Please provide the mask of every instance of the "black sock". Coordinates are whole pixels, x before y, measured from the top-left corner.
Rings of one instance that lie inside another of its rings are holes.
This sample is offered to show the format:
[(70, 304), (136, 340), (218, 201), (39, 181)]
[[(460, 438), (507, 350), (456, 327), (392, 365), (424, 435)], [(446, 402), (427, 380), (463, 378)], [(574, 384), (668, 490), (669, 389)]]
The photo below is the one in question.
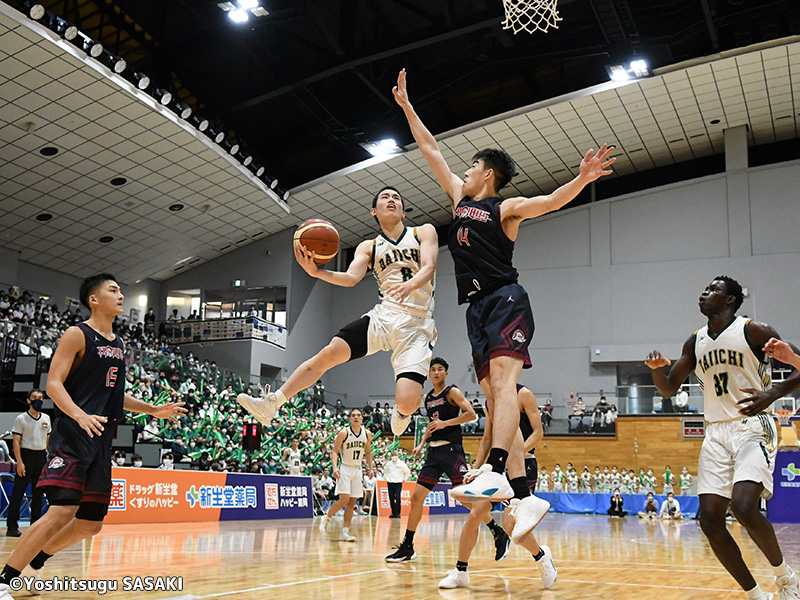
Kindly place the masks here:
[(403, 543), (404, 545), (413, 546), (413, 540), (415, 533), (415, 531), (406, 530), (405, 539), (404, 537)]
[(12, 579), (20, 577), (21, 572), (13, 568), (6, 564), (0, 574), (0, 584), (4, 584), (8, 585)]
[(526, 477), (521, 477), (510, 479), (510, 484), (514, 493), (514, 497), (520, 499), (524, 499), (531, 495), (530, 490), (528, 486)]
[(501, 474), (505, 471), (507, 458), (508, 458), (508, 451), (498, 448), (492, 448), (488, 458), (487, 463), (491, 465), (493, 471)]
[(536, 554), (532, 554), (534, 560), (538, 561), (542, 558), (543, 558), (545, 554), (542, 548), (540, 546), (540, 551)]
[(457, 561), (456, 566), (457, 570), (459, 571), (466, 572), (468, 569), (468, 563), (466, 562)]
[(486, 524), (487, 526), (490, 530), (495, 538), (499, 535), (502, 530), (497, 524), (493, 518), (489, 523)]
[(33, 569), (38, 570), (42, 568), (47, 560), (53, 556), (48, 554), (41, 550), (38, 555), (31, 561), (30, 565)]

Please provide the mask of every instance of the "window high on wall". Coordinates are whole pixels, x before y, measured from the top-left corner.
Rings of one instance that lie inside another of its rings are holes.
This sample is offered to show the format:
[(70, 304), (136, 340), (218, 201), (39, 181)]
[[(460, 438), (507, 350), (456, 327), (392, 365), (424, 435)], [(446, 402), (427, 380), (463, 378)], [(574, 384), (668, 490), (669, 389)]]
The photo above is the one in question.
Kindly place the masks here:
[(287, 288), (282, 286), (239, 288), (216, 290), (209, 290), (205, 292), (205, 299), (202, 305), (201, 318), (205, 319), (226, 318), (246, 316), (255, 316), (282, 326), (286, 325), (287, 321), (286, 304)]

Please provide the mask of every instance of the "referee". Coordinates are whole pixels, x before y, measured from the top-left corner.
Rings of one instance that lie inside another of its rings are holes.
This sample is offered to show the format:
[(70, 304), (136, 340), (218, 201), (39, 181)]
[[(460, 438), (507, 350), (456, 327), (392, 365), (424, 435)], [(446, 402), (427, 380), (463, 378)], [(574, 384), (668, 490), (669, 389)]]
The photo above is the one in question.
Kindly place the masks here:
[(43, 492), (37, 489), (37, 484), (47, 457), (46, 451), (51, 431), (50, 417), (42, 413), (43, 395), (39, 389), (33, 389), (28, 395), (29, 410), (17, 416), (12, 430), (14, 454), (17, 462), (13, 490), (9, 504), (7, 522), (7, 537), (17, 537), (21, 535), (18, 524), (21, 503), (29, 482), (32, 489), (32, 502), (30, 508), (30, 524), (34, 523), (41, 515)]

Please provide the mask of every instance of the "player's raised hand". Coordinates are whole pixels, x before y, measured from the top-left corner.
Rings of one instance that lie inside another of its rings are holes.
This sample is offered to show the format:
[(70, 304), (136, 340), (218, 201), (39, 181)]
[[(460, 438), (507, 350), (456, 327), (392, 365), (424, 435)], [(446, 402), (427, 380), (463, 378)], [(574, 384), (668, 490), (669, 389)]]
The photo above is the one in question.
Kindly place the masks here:
[(393, 87), (393, 94), (397, 103), (402, 107), (410, 106), (410, 101), (408, 97), (406, 81), (406, 71), (403, 67), (398, 76), (397, 85)]
[(298, 243), (294, 243), (294, 252), (297, 261), (304, 270), (311, 276), (316, 278), (319, 272), (319, 268), (315, 261), (315, 252), (309, 250), (303, 245)]
[(671, 365), (671, 361), (663, 356), (658, 350), (654, 350), (646, 357), (645, 363), (649, 368), (654, 369), (658, 369), (667, 366)]
[(102, 424), (107, 422), (107, 416), (89, 415), (84, 413), (75, 420), (81, 428), (86, 431), (89, 437), (92, 438), (93, 434), (99, 436), (101, 435), (104, 429)]
[(156, 417), (174, 422), (178, 422), (177, 418), (186, 414), (187, 410), (184, 406), (185, 402), (172, 402), (161, 405), (155, 407), (151, 415)]
[(768, 340), (763, 349), (766, 355), (786, 364), (791, 364), (792, 359), (796, 356), (791, 347), (787, 342), (777, 339), (773, 337)]
[(596, 153), (591, 149), (586, 153), (580, 165), (580, 174), (588, 182), (594, 181), (605, 175), (609, 175), (614, 172), (608, 168), (616, 161), (616, 158), (609, 158), (615, 147), (604, 144)]
[(754, 416), (769, 408), (773, 404), (775, 400), (768, 392), (751, 388), (739, 388), (743, 392), (750, 395), (736, 403), (742, 407), (738, 410), (742, 415), (749, 416)]

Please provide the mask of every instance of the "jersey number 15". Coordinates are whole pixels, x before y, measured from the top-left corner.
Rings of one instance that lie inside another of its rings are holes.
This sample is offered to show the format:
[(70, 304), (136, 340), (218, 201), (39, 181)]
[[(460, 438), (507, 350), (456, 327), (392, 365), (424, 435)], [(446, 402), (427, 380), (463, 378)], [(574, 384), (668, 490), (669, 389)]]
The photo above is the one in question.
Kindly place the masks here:
[(105, 384), (108, 387), (114, 388), (117, 378), (118, 367), (110, 367), (107, 372)]

